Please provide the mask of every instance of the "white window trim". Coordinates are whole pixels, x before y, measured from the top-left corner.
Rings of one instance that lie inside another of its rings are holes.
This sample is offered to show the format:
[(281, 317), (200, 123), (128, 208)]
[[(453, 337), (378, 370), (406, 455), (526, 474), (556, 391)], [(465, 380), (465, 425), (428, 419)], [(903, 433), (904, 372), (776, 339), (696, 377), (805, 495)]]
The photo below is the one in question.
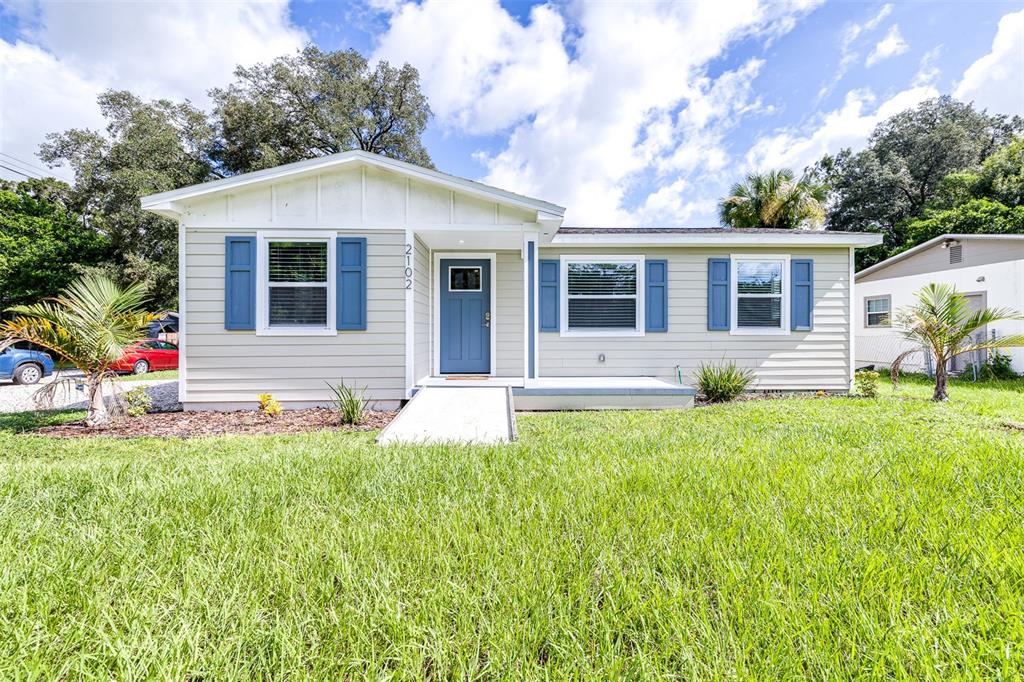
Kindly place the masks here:
[[(887, 294), (877, 295), (865, 296), (863, 300), (864, 320), (863, 319), (864, 328), (869, 329), (882, 329), (891, 328), (892, 324), (892, 306), (891, 295)], [(868, 302), (872, 300), (885, 300), (889, 303), (887, 314), (887, 321), (883, 324), (869, 324), (870, 314), (878, 314), (878, 312), (870, 312), (868, 309)]]
[[(730, 313), (731, 317), (730, 326), (730, 334), (740, 336), (755, 336), (778, 335), (787, 336), (791, 334), (790, 323), (790, 291), (791, 285), (790, 254), (739, 253), (730, 255)], [(781, 326), (780, 328), (766, 327), (739, 327), (738, 322), (738, 266), (740, 261), (782, 261)]]
[[(320, 231), (291, 231), (283, 232), (259, 231), (257, 235), (257, 279), (258, 285), (256, 295), (257, 317), (256, 336), (337, 336), (336, 321), (336, 232)], [(289, 327), (269, 325), (269, 292), (268, 243), (275, 241), (323, 241), (327, 243), (327, 323), (325, 327)]]
[[(447, 273), (448, 281), (448, 286), (450, 291), (458, 291), (471, 293), (474, 292), (482, 292), (482, 268), (479, 266), (468, 266), (450, 265)], [(451, 271), (454, 269), (460, 269), (477, 270), (479, 274), (478, 279), (480, 283), (476, 289), (461, 289), (455, 290), (451, 289)]]
[[(561, 255), (560, 263), (560, 337), (641, 337), (645, 335), (645, 255), (599, 255)], [(573, 263), (593, 263), (593, 262), (616, 263), (633, 263), (637, 265), (636, 324), (636, 329), (598, 329), (574, 330), (569, 328), (568, 319), (568, 264)]]

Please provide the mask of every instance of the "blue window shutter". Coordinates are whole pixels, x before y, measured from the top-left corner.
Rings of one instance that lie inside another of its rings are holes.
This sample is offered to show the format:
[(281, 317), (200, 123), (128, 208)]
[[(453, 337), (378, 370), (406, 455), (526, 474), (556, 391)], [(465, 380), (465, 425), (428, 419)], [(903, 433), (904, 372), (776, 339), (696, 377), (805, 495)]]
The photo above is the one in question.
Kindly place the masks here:
[(647, 332), (667, 332), (667, 314), (668, 310), (667, 293), (667, 260), (652, 260), (648, 259), (645, 263), (645, 277), (646, 281), (645, 300), (645, 326)]
[(795, 331), (809, 331), (813, 329), (813, 259), (791, 259), (791, 329)]
[(541, 259), (539, 263), (539, 328), (541, 332), (558, 332), (560, 327), (560, 261), (556, 259)]
[(709, 258), (708, 263), (708, 315), (707, 326), (708, 330), (729, 330), (731, 322), (730, 309), (730, 258)]
[(336, 329), (341, 330), (367, 330), (367, 239), (359, 237), (337, 237), (336, 242), (337, 253), (336, 258), (337, 279), (336, 284)]
[(225, 241), (225, 330), (254, 330), (256, 311), (256, 238), (252, 236), (226, 236)]

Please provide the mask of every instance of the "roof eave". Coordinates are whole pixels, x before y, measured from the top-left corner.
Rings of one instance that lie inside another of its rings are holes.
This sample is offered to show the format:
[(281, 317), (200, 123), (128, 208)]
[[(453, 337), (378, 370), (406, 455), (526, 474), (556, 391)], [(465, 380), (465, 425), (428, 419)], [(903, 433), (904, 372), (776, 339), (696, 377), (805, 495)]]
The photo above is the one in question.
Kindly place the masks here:
[(877, 272), (927, 249), (947, 240), (957, 240), (978, 239), (982, 240), (1001, 239), (1024, 239), (1024, 235), (1014, 234), (974, 234), (946, 233), (926, 241), (856, 273), (855, 281), (863, 277)]
[(757, 246), (826, 246), (864, 248), (882, 243), (882, 235), (870, 233), (854, 233), (840, 234), (830, 233), (766, 234), (762, 233), (748, 234), (738, 231), (725, 233), (703, 233), (691, 235), (681, 234), (638, 234), (634, 235), (618, 233), (604, 235), (591, 233), (585, 234), (555, 234), (551, 243), (555, 246), (718, 246), (723, 244)]

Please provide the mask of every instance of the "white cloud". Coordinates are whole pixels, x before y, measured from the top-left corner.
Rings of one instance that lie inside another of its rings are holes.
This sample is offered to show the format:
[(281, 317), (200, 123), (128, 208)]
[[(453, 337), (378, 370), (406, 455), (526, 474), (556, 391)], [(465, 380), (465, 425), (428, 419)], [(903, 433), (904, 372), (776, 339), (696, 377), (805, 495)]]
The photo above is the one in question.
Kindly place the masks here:
[(901, 35), (899, 30), (898, 25), (893, 25), (883, 39), (876, 44), (874, 49), (867, 58), (866, 62), (866, 66), (870, 67), (884, 60), (903, 54), (909, 50), (909, 46)]
[(935, 83), (941, 75), (941, 71), (936, 64), (942, 51), (941, 45), (930, 50), (923, 55), (919, 63), (918, 71), (916, 73), (912, 82), (912, 86), (930, 85)]
[(746, 165), (751, 170), (788, 167), (799, 173), (806, 167), (816, 162), (826, 153), (835, 153), (844, 147), (859, 148), (863, 146), (875, 126), (886, 118), (916, 105), (924, 100), (938, 96), (939, 92), (933, 86), (918, 86), (902, 91), (891, 97), (872, 110), (876, 97), (868, 90), (857, 90), (848, 92), (843, 106), (822, 116), (815, 127), (805, 131), (786, 129), (758, 139), (747, 154)]
[(1024, 11), (1004, 15), (1000, 20), (990, 52), (976, 61), (965, 71), (962, 79), (954, 91), (954, 96), (961, 100), (972, 101), (994, 113), (1016, 114), (1024, 115), (1024, 86), (1022, 82), (1024, 71)]
[(0, 150), (38, 165), (35, 154), (46, 133), (73, 127), (101, 127), (103, 122), (95, 102), (97, 94), (107, 88), (127, 88), (146, 98), (190, 99), (205, 106), (207, 89), (228, 83), (236, 64), (251, 64), (294, 51), (306, 41), (306, 35), (290, 24), (285, 0), (266, 2), (197, 3), (187, 2), (137, 3), (46, 3), (18, 8), (19, 16), (31, 16), (34, 28), (14, 44), (0, 40), (0, 82), (3, 104), (0, 114)]
[(841, 46), (839, 63), (832, 78), (820, 88), (816, 98), (819, 102), (831, 93), (850, 68), (859, 60), (859, 55), (854, 49), (854, 44), (860, 36), (874, 31), (892, 12), (893, 6), (887, 3), (881, 7), (877, 13), (865, 22), (861, 23), (851, 22), (844, 25), (841, 36)]
[[(627, 224), (675, 210), (677, 218), (691, 209), (671, 197), (684, 185), (682, 173), (725, 163), (720, 145), (721, 129), (761, 105), (749, 97), (750, 84), (762, 64), (757, 59), (714, 80), (705, 76), (706, 65), (737, 39), (751, 35), (770, 41), (788, 28), (811, 4), (783, 6), (750, 0), (725, 3), (581, 3), (569, 6), (571, 24), (550, 5), (532, 9), (527, 25), (519, 24), (494, 0), (464, 4), (427, 0), (421, 4), (406, 4), (390, 17), (390, 28), (381, 38), (376, 56), (396, 62), (408, 61), (420, 69), (424, 87), (441, 124), (477, 133), (511, 130), (505, 147), (493, 155), (475, 155), (489, 168), (484, 181), (524, 193), (544, 197), (568, 207), (567, 223)], [(637, 176), (653, 172), (664, 189), (644, 210), (646, 197), (635, 198), (639, 208), (631, 210), (625, 205)]]

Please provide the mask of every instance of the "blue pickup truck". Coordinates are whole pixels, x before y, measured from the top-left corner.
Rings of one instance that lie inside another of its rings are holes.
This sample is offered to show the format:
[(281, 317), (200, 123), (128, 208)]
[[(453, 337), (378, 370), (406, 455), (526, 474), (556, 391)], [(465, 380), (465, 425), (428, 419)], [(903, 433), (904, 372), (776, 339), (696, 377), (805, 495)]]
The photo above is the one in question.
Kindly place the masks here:
[(12, 346), (6, 348), (0, 343), (0, 381), (11, 380), (18, 384), (35, 384), (42, 378), (52, 374), (54, 366), (53, 360), (49, 354), (39, 351), (19, 349)]

